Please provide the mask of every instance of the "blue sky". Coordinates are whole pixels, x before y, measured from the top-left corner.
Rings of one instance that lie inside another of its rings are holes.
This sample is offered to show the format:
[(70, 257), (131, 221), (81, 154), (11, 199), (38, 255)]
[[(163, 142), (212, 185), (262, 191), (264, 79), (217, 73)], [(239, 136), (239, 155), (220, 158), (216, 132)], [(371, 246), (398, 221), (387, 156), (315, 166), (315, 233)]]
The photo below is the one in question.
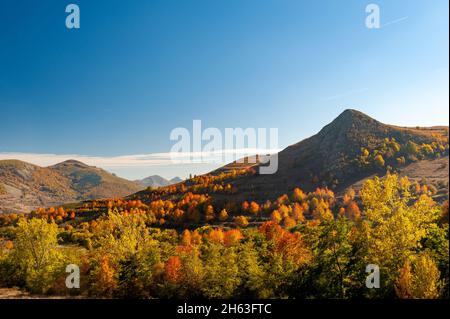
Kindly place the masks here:
[[(55, 161), (73, 154), (87, 157), (89, 163), (104, 163), (95, 159), (130, 155), (168, 152), (173, 143), (168, 137), (174, 127), (191, 128), (193, 119), (201, 119), (205, 127), (279, 128), (279, 146), (283, 148), (313, 134), (347, 108), (356, 108), (383, 122), (402, 125), (448, 125), (449, 83), (448, 1), (371, 1), (227, 0), (155, 0), (149, 1), (49, 0), (45, 1), (1, 0), (0, 9), (0, 158), (8, 158), (7, 153), (27, 154), (37, 164), (47, 163), (36, 154), (56, 154)], [(136, 178), (158, 173), (166, 177), (206, 172), (210, 166), (175, 166), (162, 164), (142, 167), (104, 166), (126, 178)], [(81, 12), (81, 29), (71, 31), (65, 27), (65, 6), (70, 3), (79, 4)], [(365, 28), (366, 5), (373, 2), (380, 6), (382, 27), (378, 30)]]

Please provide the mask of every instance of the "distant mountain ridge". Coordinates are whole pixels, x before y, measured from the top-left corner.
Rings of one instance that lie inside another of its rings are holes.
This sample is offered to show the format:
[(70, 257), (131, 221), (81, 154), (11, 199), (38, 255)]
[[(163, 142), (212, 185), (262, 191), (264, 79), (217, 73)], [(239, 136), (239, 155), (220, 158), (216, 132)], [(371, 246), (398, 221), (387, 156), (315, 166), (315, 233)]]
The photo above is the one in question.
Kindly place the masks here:
[(138, 191), (143, 188), (140, 184), (118, 177), (100, 168), (89, 166), (81, 162), (73, 160), (68, 160), (49, 167), (42, 167), (17, 160), (0, 160), (0, 212), (26, 212), (41, 207), (54, 206), (66, 203), (98, 198), (119, 197), (128, 195)]
[(179, 183), (183, 181), (181, 178), (177, 177), (171, 178), (173, 179), (168, 180), (158, 175), (153, 175), (140, 180), (135, 180), (135, 182), (140, 184), (145, 187), (161, 187)]

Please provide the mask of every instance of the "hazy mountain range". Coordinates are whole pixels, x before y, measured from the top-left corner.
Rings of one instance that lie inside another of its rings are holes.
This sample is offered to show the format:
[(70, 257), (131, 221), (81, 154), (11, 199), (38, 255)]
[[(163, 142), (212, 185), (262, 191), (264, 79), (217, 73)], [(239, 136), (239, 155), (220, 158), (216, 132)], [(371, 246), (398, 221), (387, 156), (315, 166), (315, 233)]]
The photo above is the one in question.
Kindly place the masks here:
[(168, 180), (158, 175), (153, 175), (140, 180), (135, 180), (136, 183), (140, 184), (145, 187), (157, 187), (166, 186), (174, 184), (176, 184), (183, 181), (181, 178), (177, 177)]

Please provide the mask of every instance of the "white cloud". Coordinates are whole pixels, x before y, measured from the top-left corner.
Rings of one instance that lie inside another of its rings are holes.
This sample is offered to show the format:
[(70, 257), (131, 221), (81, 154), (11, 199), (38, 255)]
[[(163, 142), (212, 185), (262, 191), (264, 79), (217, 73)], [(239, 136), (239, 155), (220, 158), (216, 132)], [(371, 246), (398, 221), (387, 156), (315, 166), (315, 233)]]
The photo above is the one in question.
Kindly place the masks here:
[[(197, 163), (220, 163), (224, 155), (232, 155), (236, 159), (256, 154), (274, 154), (280, 150), (254, 149), (245, 148), (247, 149), (227, 150), (221, 150), (210, 152), (170, 153), (157, 153), (115, 156), (94, 156), (74, 154), (44, 154), (34, 153), (6, 152), (0, 153), (0, 160), (11, 159), (15, 159), (41, 166), (50, 166), (70, 159), (79, 161), (89, 165), (103, 168), (142, 167), (180, 165), (180, 163), (187, 163), (188, 158)], [(221, 164), (228, 164), (224, 162)]]

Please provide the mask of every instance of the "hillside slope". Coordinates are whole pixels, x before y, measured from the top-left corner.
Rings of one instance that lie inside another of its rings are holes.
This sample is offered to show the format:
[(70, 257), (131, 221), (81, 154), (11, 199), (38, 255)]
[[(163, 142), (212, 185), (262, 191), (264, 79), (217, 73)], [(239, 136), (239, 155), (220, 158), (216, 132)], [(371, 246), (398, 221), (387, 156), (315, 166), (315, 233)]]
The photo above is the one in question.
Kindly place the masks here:
[[(448, 127), (408, 128), (384, 124), (356, 110), (346, 110), (316, 134), (300, 142), (290, 146), (278, 153), (278, 171), (271, 175), (258, 175), (260, 164), (254, 164), (254, 160), (249, 163), (231, 163), (208, 174), (188, 180), (178, 185), (176, 189), (170, 186), (155, 192), (143, 191), (129, 197), (146, 201), (179, 196), (186, 192), (205, 194), (212, 196), (214, 200), (224, 202), (231, 201), (240, 202), (253, 200), (261, 203), (268, 199), (272, 200), (284, 194), (290, 194), (297, 186), (308, 192), (313, 191), (318, 187), (327, 187), (339, 195), (354, 184), (374, 175), (384, 176), (387, 171), (399, 171), (406, 175), (416, 173), (429, 166), (426, 161), (434, 160), (443, 167), (448, 160)], [(447, 170), (441, 170), (439, 180), (440, 188), (448, 177), (448, 167)], [(433, 180), (431, 170), (424, 170), (421, 179)]]
[[(406, 166), (397, 168), (397, 173), (401, 176), (407, 176), (412, 183), (416, 182), (434, 188), (433, 192), (433, 199), (438, 202), (442, 202), (448, 199), (449, 185), (449, 155), (435, 159), (426, 159), (406, 165)], [(364, 182), (367, 178), (361, 180), (360, 180), (349, 186), (356, 191), (360, 190)], [(384, 177), (383, 174), (377, 174), (381, 177)], [(372, 178), (374, 176), (369, 176), (368, 178)]]
[(27, 212), (38, 207), (43, 207), (57, 205), (65, 203), (90, 199), (116, 196), (121, 197), (139, 191), (143, 187), (135, 183), (115, 176), (99, 168), (90, 166), (74, 160), (66, 161), (50, 167), (41, 167), (28, 163), (16, 160), (2, 160), (0, 164), (0, 212)]
[(356, 110), (345, 110), (334, 121), (327, 125), (317, 134), (285, 149), (278, 154), (278, 171), (271, 175), (262, 175), (256, 174), (239, 178), (232, 182), (243, 198), (255, 199), (264, 198), (275, 198), (281, 194), (289, 192), (295, 187), (300, 187), (305, 190), (310, 191), (318, 187), (328, 187), (338, 193), (357, 181), (368, 177), (376, 173), (383, 174), (389, 169), (393, 170), (418, 161), (448, 155), (448, 127), (414, 128), (404, 128), (384, 124)]

